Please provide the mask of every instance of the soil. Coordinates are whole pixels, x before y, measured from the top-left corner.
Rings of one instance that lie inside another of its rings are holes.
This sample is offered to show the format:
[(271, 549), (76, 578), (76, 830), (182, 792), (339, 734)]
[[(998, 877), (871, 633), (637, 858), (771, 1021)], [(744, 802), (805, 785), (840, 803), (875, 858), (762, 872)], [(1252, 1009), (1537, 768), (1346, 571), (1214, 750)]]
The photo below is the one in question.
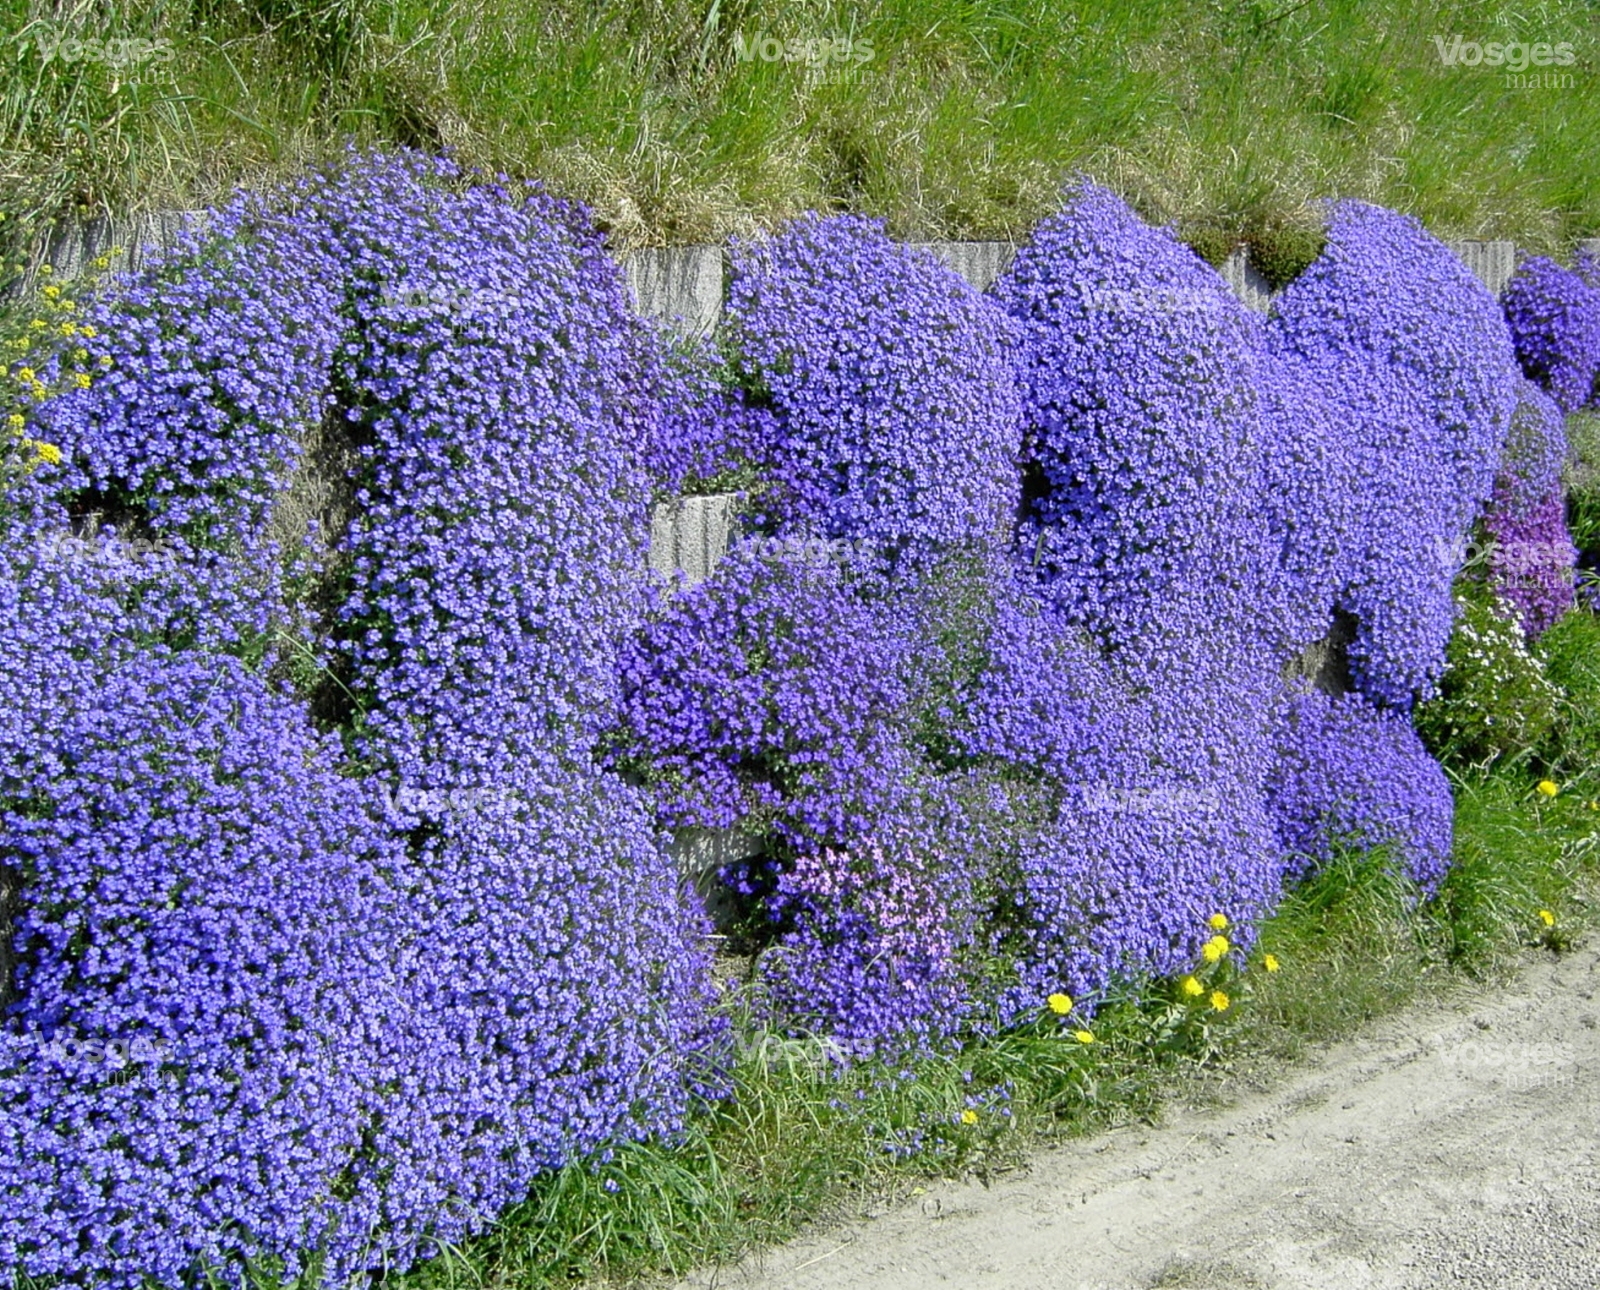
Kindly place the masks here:
[(730, 1268), (707, 1269), (682, 1285), (705, 1290), (923, 1290), (938, 1286), (1116, 1290), (1403, 1290), (1474, 1286), (1499, 1290), (1598, 1290), (1600, 1275), (1600, 951), (1589, 945), (1558, 958), (1545, 953), (1506, 982), (1410, 1008), (1286, 1071), (1269, 1091), (1249, 1094), (1222, 1110), (1174, 1109), (1159, 1128), (1131, 1127), (1039, 1153), (1026, 1170), (985, 1187), (977, 1182), (941, 1184), (878, 1216), (812, 1233)]

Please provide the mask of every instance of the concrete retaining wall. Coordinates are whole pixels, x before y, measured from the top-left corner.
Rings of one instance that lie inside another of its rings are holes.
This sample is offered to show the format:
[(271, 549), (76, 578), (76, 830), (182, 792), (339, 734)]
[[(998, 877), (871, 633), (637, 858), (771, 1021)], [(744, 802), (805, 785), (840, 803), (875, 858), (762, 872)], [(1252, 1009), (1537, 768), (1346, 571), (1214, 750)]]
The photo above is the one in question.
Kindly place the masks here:
[[(720, 323), (729, 271), (723, 247), (703, 245), (637, 251), (621, 257), (626, 277), (640, 312), (699, 334), (710, 334)], [(664, 577), (681, 569), (693, 583), (707, 577), (728, 547), (738, 498), (731, 495), (683, 498), (658, 505), (652, 513), (650, 567)], [(94, 258), (121, 246), (117, 266), (136, 269), (171, 245), (186, 216), (180, 212), (88, 223), (57, 231), (34, 264), (49, 263), (57, 280), (77, 277)], [(982, 290), (988, 288), (1010, 263), (1016, 245), (999, 241), (918, 243)], [(743, 835), (697, 830), (681, 835), (673, 849), (681, 865), (703, 885), (714, 870), (760, 845)], [(1508, 241), (1455, 241), (1447, 244), (1496, 295), (1516, 268), (1516, 245)], [(1224, 264), (1221, 274), (1245, 305), (1265, 313), (1275, 295), (1241, 248)], [(1323, 649), (1312, 651), (1291, 670), (1331, 689), (1345, 686), (1340, 633), (1336, 631)], [(4, 1001), (10, 976), (9, 937), (0, 934), (0, 1004)], [(0, 927), (14, 894), (0, 870)], [(1600, 238), (1578, 245), (1600, 258)]]

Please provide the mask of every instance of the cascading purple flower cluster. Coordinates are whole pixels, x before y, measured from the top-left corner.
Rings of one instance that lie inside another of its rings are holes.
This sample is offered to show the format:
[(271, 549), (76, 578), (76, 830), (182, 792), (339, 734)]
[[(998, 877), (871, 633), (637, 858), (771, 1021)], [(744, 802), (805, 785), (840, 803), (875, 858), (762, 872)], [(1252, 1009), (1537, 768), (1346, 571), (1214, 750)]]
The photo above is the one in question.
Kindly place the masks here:
[(1178, 644), (1196, 621), (1233, 622), (1231, 611), (1243, 597), (1258, 597), (1274, 583), (1263, 513), (1255, 488), (1259, 447), (1249, 383), (1253, 335), (1251, 318), (1220, 277), (1167, 231), (1150, 228), (1114, 195), (1085, 183), (1062, 213), (1039, 226), (992, 290), (1022, 331), (1021, 383), (1027, 412), (1026, 459), (1034, 481), (1017, 541), (1022, 560), (1036, 572), (1043, 592), (1112, 654), (1138, 665)]
[(624, 662), (623, 739), (617, 751), (626, 760), (646, 760), (660, 782), (655, 801), (664, 823), (675, 826), (730, 827), (755, 818), (801, 848), (816, 839), (843, 841), (870, 827), (884, 807), (893, 725), (909, 698), (903, 676), (905, 642), (882, 613), (853, 594), (848, 565), (837, 546), (819, 539), (751, 537), (736, 543), (708, 580), (675, 596), (640, 634)]
[[(213, 1273), (236, 1284), (248, 1259), (296, 1270), (315, 1254), (329, 1283), (364, 1267), (401, 1266), (484, 1226), (542, 1171), (618, 1139), (676, 1131), (703, 1076), (699, 1055), (714, 1038), (702, 917), (688, 903), (638, 792), (595, 766), (590, 748), (618, 704), (617, 646), (641, 599), (648, 485), (638, 446), (656, 435), (651, 341), (628, 312), (621, 279), (580, 212), (536, 193), (469, 186), (449, 163), (361, 156), (267, 200), (243, 199), (210, 226), (222, 238), (249, 225), (233, 251), (200, 244), (126, 288), (130, 340), (120, 342), (116, 298), (97, 317), (122, 379), (68, 397), (45, 412), (72, 459), (56, 476), (61, 504), (16, 527), (6, 549), (12, 622), (0, 852), (25, 872), (18, 999), (8, 1012), (0, 1077), (29, 1096), (0, 1142), (0, 1247), (21, 1270), (138, 1283)], [(336, 663), (354, 708), (341, 745), (313, 734), (303, 704), (246, 669), (285, 607), (260, 591), (280, 555), (261, 539), (292, 474), (294, 438), (336, 398), (363, 452), (358, 519), (342, 542), (344, 603), (304, 648)], [(33, 1029), (80, 1025), (91, 1040), (150, 1028), (177, 1056), (125, 1083), (31, 1059)], [(87, 497), (134, 524), (149, 551), (128, 557), (126, 538), (72, 537), (66, 511)], [(230, 316), (252, 329), (274, 311), (299, 343), (269, 350), (276, 372), (226, 347)], [(48, 622), (74, 651), (48, 687), (25, 677), (48, 652)], [(81, 632), (63, 610), (92, 593), (108, 606)], [(298, 324), (306, 291), (320, 331)]]
[(727, 315), (728, 338), (744, 382), (763, 395), (777, 420), (765, 453), (774, 490), (766, 509), (781, 529), (875, 544), (882, 555), (918, 561), (954, 543), (1003, 536), (1015, 513), (1020, 409), (1007, 354), (1009, 335), (1003, 317), (956, 273), (931, 255), (890, 242), (880, 222), (854, 217), (805, 216), (768, 241), (734, 245)]
[(1407, 709), (1437, 683), (1455, 612), (1449, 589), (1471, 526), (1489, 497), (1517, 396), (1516, 363), (1495, 300), (1454, 255), (1410, 218), (1351, 200), (1334, 205), (1324, 254), (1280, 295), (1268, 324), (1268, 349), (1282, 361), (1301, 365), (1332, 403), (1342, 431), (1337, 475), (1358, 501), (1359, 517), (1335, 590), (1335, 606), (1354, 616), (1358, 631), (1349, 652), (1356, 688), (1377, 702)]
[(1600, 276), (1594, 273), (1592, 261), (1580, 262), (1577, 270), (1568, 270), (1547, 257), (1531, 257), (1523, 261), (1502, 292), (1501, 305), (1522, 371), (1551, 395), (1563, 413), (1571, 413), (1600, 399)]
[[(1216, 273), (1166, 231), (1150, 228), (1116, 197), (1085, 182), (1060, 214), (1040, 226), (993, 289), (1023, 334), (1022, 384), (1027, 415), (1027, 461), (1034, 478), (1016, 555), (1060, 620), (1053, 633), (1075, 628), (1097, 647), (1076, 665), (1072, 685), (1126, 695), (1112, 707), (1125, 715), (1052, 736), (1052, 743), (1088, 743), (1096, 752), (1077, 774), (1061, 775), (1056, 819), (1024, 848), (1022, 896), (1030, 912), (1030, 946), (1020, 966), (1022, 997), (1036, 1001), (1057, 982), (1095, 991), (1117, 973), (1168, 972), (1191, 960), (1208, 915), (1222, 908), (1242, 924), (1268, 909), (1276, 891), (1280, 868), (1262, 795), (1279, 656), (1288, 637), (1291, 596), (1261, 484), (1267, 470), (1252, 377), (1260, 330)], [(996, 684), (1040, 665), (1024, 657), (994, 670)], [(1028, 632), (1017, 643), (1031, 651), (1040, 637)]]
[(1404, 715), (1377, 707), (1357, 693), (1333, 697), (1312, 690), (1297, 697), (1283, 712), (1277, 739), (1277, 764), (1268, 785), (1277, 829), (1291, 876), (1307, 873), (1328, 860), (1335, 845), (1393, 848), (1404, 871), (1425, 893), (1435, 890), (1447, 867), (1452, 843), (1453, 803), (1447, 779)]
[[(1453, 610), (1449, 594), (1468, 530), (1488, 496), (1510, 416), (1514, 362), (1492, 298), (1414, 222), (1353, 202), (1335, 207), (1328, 250), (1265, 324), (1244, 311), (1212, 269), (1107, 193), (1085, 184), (1018, 254), (992, 295), (1014, 324), (1025, 477), (1015, 543), (1008, 554), (976, 527), (929, 544), (920, 503), (878, 492), (870, 526), (848, 523), (843, 484), (808, 494), (804, 481), (872, 478), (871, 452), (894, 448), (820, 433), (770, 449), (781, 526), (803, 513), (815, 531), (893, 550), (920, 542), (931, 557), (884, 580), (841, 558), (829, 609), (791, 592), (777, 617), (747, 555), (734, 554), (707, 586), (670, 605), (629, 676), (635, 764), (654, 763), (660, 802), (671, 813), (697, 792), (724, 803), (771, 799), (776, 749), (795, 748), (798, 766), (827, 765), (815, 733), (828, 719), (778, 694), (823, 691), (814, 669), (852, 678), (875, 657), (905, 668), (898, 697), (848, 681), (857, 704), (843, 749), (876, 748), (849, 784), (791, 775), (782, 798), (778, 868), (761, 886), (780, 932), (771, 983), (792, 1014), (859, 1043), (943, 1034), (895, 998), (910, 973), (946, 1016), (1004, 1025), (1059, 987), (1090, 995), (1118, 974), (1169, 973), (1190, 963), (1219, 909), (1244, 927), (1274, 902), (1285, 867), (1279, 797), (1268, 791), (1291, 692), (1277, 676), (1344, 613), (1357, 617), (1354, 677), (1370, 701), (1405, 711), (1442, 668)], [(828, 266), (798, 255), (758, 261), (762, 326), (734, 357), (788, 428), (791, 377), (825, 371), (829, 424), (893, 426), (883, 401), (844, 379), (881, 361), (873, 341), (827, 325), (860, 309)], [(941, 952), (915, 966), (897, 949), (895, 855), (943, 873), (945, 887), (986, 893), (968, 912), (986, 931), (924, 930)], [(957, 775), (997, 802), (1005, 843), (966, 863), (947, 839), (961, 811), (936, 808), (941, 825), (914, 845), (886, 822), (911, 799), (938, 800)], [(1431, 779), (1417, 786), (1415, 852), (1436, 854)], [(941, 381), (990, 382), (983, 357), (954, 350)], [(850, 619), (870, 605), (872, 628), (850, 627), (854, 651), (826, 630)], [(877, 230), (831, 223), (832, 238), (877, 246)], [(809, 246), (824, 225), (812, 220), (772, 244)], [(1004, 958), (1009, 976), (976, 982), (981, 955)], [(872, 802), (877, 818), (840, 809), (847, 796)], [(715, 822), (756, 818), (743, 806), (719, 808)], [(901, 377), (902, 406), (931, 404)], [(720, 708), (720, 696), (750, 691), (755, 699)]]
[[(338, 1281), (368, 1267), (401, 1267), (484, 1226), (542, 1171), (617, 1141), (676, 1131), (718, 1044), (700, 912), (666, 859), (665, 828), (734, 826), (766, 834), (766, 854), (731, 875), (771, 923), (761, 970), (776, 1017), (862, 1053), (951, 1042), (1026, 1018), (1062, 988), (1089, 1002), (1114, 979), (1189, 968), (1219, 911), (1248, 939), (1281, 887), (1347, 844), (1389, 847), (1424, 890), (1437, 885), (1451, 844), (1449, 788), (1405, 716), (1442, 668), (1459, 554), (1478, 515), (1506, 552), (1542, 533), (1563, 449), (1555, 404), (1524, 387), (1494, 300), (1410, 220), (1354, 202), (1334, 206), (1326, 252), (1260, 321), (1186, 248), (1089, 183), (1038, 229), (987, 298), (871, 221), (811, 216), (736, 252), (725, 355), (693, 343), (678, 353), (628, 311), (622, 279), (581, 212), (530, 187), (476, 184), (448, 161), (352, 155), (344, 165), (218, 211), (170, 260), (96, 304), (94, 350), (114, 376), (40, 410), (67, 461), (35, 471), (0, 506), (8, 576), (0, 584), (0, 861), (25, 873), (17, 996), (0, 1028), (0, 1095), (20, 1111), (0, 1129), (0, 1260), (43, 1277), (240, 1281), (251, 1258)], [(644, 570), (647, 501), (734, 468), (760, 468), (757, 520), (705, 583), (650, 590)], [(357, 453), (350, 522), (314, 595), (290, 603), (295, 534), (278, 522), (311, 434), (344, 436)], [(1341, 612), (1355, 616), (1354, 695), (1332, 700), (1279, 679)], [(325, 736), (277, 674), (289, 654), (312, 661), (345, 699)], [(86, 1051), (139, 1037), (160, 1059), (109, 1074)], [(1543, 570), (1522, 601), (1531, 626), (1560, 608)], [(103, 509), (127, 532), (74, 537), (70, 520)]]
[(710, 338), (680, 337), (664, 329), (659, 334), (658, 412), (654, 436), (647, 445), (645, 464), (655, 488), (664, 495), (701, 487), (724, 473), (753, 465), (780, 433), (772, 413), (745, 390), (729, 386), (723, 378), (721, 358)]
[(365, 718), (352, 743), (361, 758), (413, 794), (397, 805), (420, 869), (414, 943), (429, 950), (411, 986), (417, 1009), (437, 1019), (438, 1036), (414, 1078), (432, 1094), (391, 1115), (374, 1148), (396, 1170), (389, 1203), (399, 1230), (455, 1240), (515, 1199), (534, 1175), (610, 1140), (674, 1132), (686, 1111), (694, 1057), (709, 1036), (708, 964), (701, 916), (689, 905), (637, 792), (594, 764), (591, 749), (618, 709), (620, 640), (635, 614), (645, 573), (647, 477), (636, 446), (652, 436), (650, 337), (629, 312), (623, 279), (581, 211), (532, 191), (481, 187), (447, 197), (414, 168), (389, 167), (373, 178), (341, 179), (323, 198), (351, 266), (353, 331), (336, 368), (366, 458), (350, 537), (350, 592), (337, 617)]
[(1532, 639), (1550, 627), (1574, 604), (1574, 571), (1578, 553), (1567, 527), (1562, 471), (1567, 455), (1564, 419), (1557, 401), (1529, 382), (1524, 382), (1500, 473), (1482, 521), (1482, 531), (1489, 544), (1488, 575), (1494, 591), (1513, 609), (1526, 635)]
[(328, 1249), (330, 1276), (347, 1273), (383, 1215), (383, 1163), (363, 1150), (363, 1137), (394, 1099), (386, 1053), (398, 1052), (407, 961), (396, 937), (405, 910), (383, 875), (404, 867), (404, 853), (377, 824), (375, 786), (338, 775), (336, 751), (313, 732), (297, 705), (273, 694), (232, 656), (134, 648), (116, 586), (87, 587), (83, 569), (55, 569), (6, 582), (3, 678), (14, 701), (31, 688), (23, 674), (64, 645), (96, 647), (92, 661), (50, 668), (49, 713), (25, 703), (26, 726), (8, 731), (4, 778), (6, 851), (29, 895), (17, 925), (18, 997), (0, 1034), (0, 1095), (8, 1109), (0, 1133), (0, 1263), (33, 1275), (181, 1285), (205, 1265), (236, 1278), (240, 1258), (279, 1259), (290, 1276), (303, 1270), (302, 1251)]

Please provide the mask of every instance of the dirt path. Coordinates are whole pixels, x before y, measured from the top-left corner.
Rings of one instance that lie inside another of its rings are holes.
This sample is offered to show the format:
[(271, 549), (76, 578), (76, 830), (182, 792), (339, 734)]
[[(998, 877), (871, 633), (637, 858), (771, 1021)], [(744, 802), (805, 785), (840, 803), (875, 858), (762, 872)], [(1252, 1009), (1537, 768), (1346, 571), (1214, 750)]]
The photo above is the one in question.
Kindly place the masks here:
[(1481, 1287), (1497, 1290), (1598, 1290), (1600, 1276), (1600, 952), (1590, 946), (1562, 958), (1537, 960), (1499, 991), (1402, 1013), (1292, 1073), (1280, 1086), (1220, 1112), (1177, 1112), (1159, 1129), (1126, 1129), (1039, 1155), (1028, 1172), (987, 1189), (975, 1183), (942, 1185), (882, 1217), (813, 1235), (734, 1268), (707, 1271), (684, 1285), (729, 1290), (922, 1290), (941, 1286), (1089, 1290), (1346, 1290)]

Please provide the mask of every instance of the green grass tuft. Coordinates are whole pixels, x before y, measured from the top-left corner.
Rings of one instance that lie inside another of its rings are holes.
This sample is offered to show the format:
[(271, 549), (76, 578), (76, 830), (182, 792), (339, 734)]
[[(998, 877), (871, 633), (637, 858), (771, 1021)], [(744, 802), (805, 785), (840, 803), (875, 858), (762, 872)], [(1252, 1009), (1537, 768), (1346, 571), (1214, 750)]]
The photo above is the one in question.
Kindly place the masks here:
[[(241, 180), (254, 183), (337, 153), (345, 139), (455, 150), (464, 161), (544, 180), (593, 207), (619, 247), (721, 239), (815, 207), (883, 215), (900, 238), (1016, 238), (1057, 205), (1062, 180), (1084, 171), (1126, 195), (1147, 217), (1250, 239), (1268, 279), (1287, 282), (1311, 254), (1319, 199), (1352, 195), (1413, 213), (1442, 236), (1514, 238), (1533, 251), (1558, 251), (1600, 227), (1600, 114), (1585, 110), (1596, 82), (1600, 11), (1583, 0), (1548, 0), (1532, 9), (1454, 0), (1331, 0), (1312, 6), (1146, 0), (1020, 5), (1005, 0), (779, 4), (523, 0), (108, 0), (41, 6), (33, 0), (0, 1), (0, 172), (13, 252), (59, 215), (208, 204)], [(1571, 42), (1577, 62), (1536, 84), (1490, 67), (1445, 66), (1432, 38)], [(171, 57), (116, 66), (94, 58), (43, 58), (39, 34), (161, 41)], [(861, 61), (765, 61), (750, 44), (764, 35), (784, 41), (852, 40)]]

